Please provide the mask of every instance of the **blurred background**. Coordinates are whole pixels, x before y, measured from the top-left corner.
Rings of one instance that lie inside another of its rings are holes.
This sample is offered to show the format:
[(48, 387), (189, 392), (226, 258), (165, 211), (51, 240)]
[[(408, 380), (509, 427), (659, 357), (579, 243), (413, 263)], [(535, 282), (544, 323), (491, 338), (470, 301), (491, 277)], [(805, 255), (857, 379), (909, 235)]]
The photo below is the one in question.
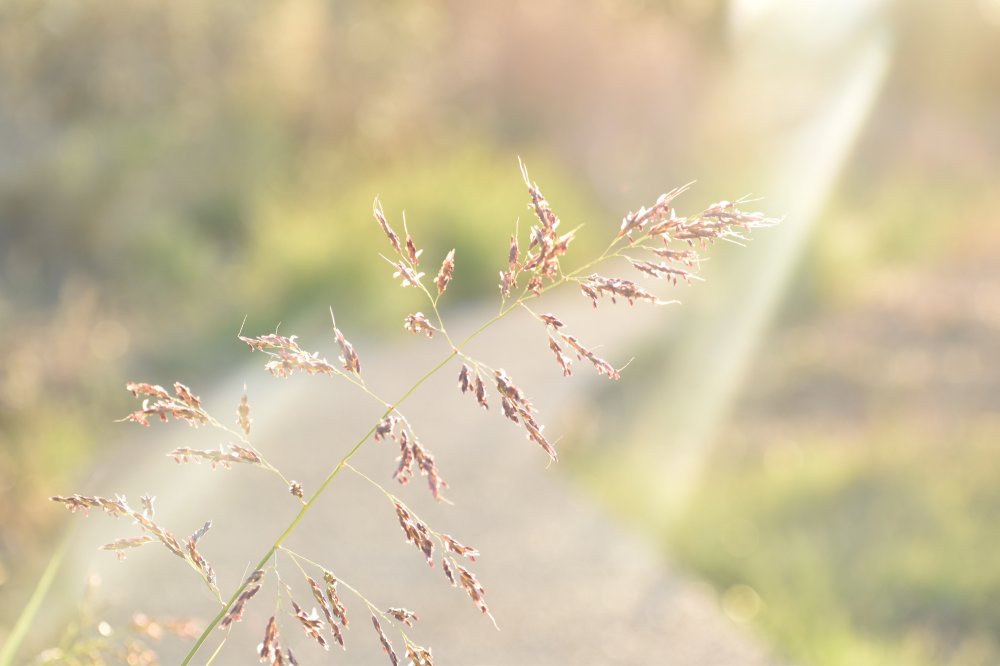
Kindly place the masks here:
[(666, 327), (651, 327), (633, 362), (618, 385), (585, 391), (563, 441), (565, 463), (553, 471), (579, 484), (674, 564), (716, 590), (721, 612), (750, 629), (779, 660), (823, 664), (972, 664), (1000, 662), (1000, 535), (1000, 125), (1000, 2), (993, 0), (822, 3), (785, 0), (547, 0), (543, 2), (258, 2), (7, 0), (0, 4), (0, 322), (5, 340), (0, 379), (0, 640), (20, 612), (68, 521), (45, 497), (71, 492), (122, 436), (112, 420), (131, 410), (127, 379), (205, 386), (247, 357), (234, 338), (245, 315), (247, 330), (260, 334), (333, 305), (359, 338), (398, 326), (410, 295), (386, 288), (383, 240), (369, 214), (375, 193), (395, 217), (402, 208), (432, 258), (456, 246), (460, 266), (448, 298), (456, 311), (494, 296), (514, 220), (528, 220), (516, 156), (522, 157), (565, 225), (586, 224), (574, 249), (580, 262), (604, 245), (623, 215), (675, 186), (698, 179), (678, 205), (682, 213), (749, 194), (783, 225), (757, 234), (750, 248), (715, 247), (702, 272), (708, 281), (685, 290)]

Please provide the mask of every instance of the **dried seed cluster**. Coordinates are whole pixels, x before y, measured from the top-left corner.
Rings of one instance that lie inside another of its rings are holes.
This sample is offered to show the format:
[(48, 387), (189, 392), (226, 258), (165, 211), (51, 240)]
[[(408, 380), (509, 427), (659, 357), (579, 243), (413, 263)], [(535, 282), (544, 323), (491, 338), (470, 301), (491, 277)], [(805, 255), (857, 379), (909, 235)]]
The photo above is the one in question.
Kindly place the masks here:
[[(500, 399), (504, 415), (510, 420), (523, 426), (526, 432), (527, 438), (539, 444), (552, 460), (557, 460), (558, 456), (554, 448), (543, 435), (544, 426), (538, 423), (534, 415), (536, 410), (521, 390), (514, 385), (503, 369), (494, 371), (495, 387)], [(471, 369), (467, 364), (463, 364), (458, 377), (458, 386), (463, 393), (472, 392), (480, 406), (488, 410), (489, 406), (486, 394), (485, 384), (478, 372)]]
[(317, 644), (325, 650), (329, 650), (329, 644), (322, 633), (324, 625), (316, 610), (312, 608), (311, 612), (307, 613), (293, 600), (291, 601), (295, 616), (302, 626), (305, 633), (311, 638), (317, 642)]
[(261, 662), (270, 662), (271, 666), (287, 666), (285, 665), (297, 666), (298, 663), (290, 649), (286, 648), (283, 650), (280, 641), (279, 631), (275, 616), (271, 616), (266, 626), (264, 639), (257, 649)]
[(429, 530), (425, 524), (409, 512), (407, 508), (399, 502), (395, 500), (394, 505), (400, 525), (408, 542), (413, 543), (423, 554), (429, 566), (434, 567), (434, 545)]
[(443, 294), (446, 290), (448, 285), (452, 279), (455, 267), (455, 249), (451, 249), (443, 261), (435, 280), (435, 284), (439, 296)]
[(564, 376), (572, 375), (572, 362), (564, 353), (557, 338), (572, 348), (579, 360), (586, 359), (592, 364), (600, 375), (604, 375), (615, 380), (621, 379), (619, 371), (606, 361), (598, 356), (591, 350), (585, 347), (573, 336), (560, 331), (565, 326), (555, 315), (549, 314), (536, 315), (546, 326), (549, 330), (548, 339), (550, 348), (556, 356), (556, 360), (562, 369)]
[(216, 579), (216, 575), (213, 569), (197, 549), (197, 543), (211, 527), (212, 523), (208, 521), (198, 530), (187, 539), (187, 553), (191, 561), (195, 567), (203, 576), (213, 590), (217, 590)]
[(384, 651), (388, 656), (393, 666), (398, 666), (399, 662), (398, 657), (393, 648), (388, 638), (384, 632), (377, 618), (373, 614), (372, 619), (374, 628), (378, 636)]
[[(415, 287), (423, 289), (421, 279), (426, 274), (418, 270), (419, 259), (424, 250), (417, 248), (406, 226), (405, 213), (402, 219), (406, 236), (405, 244), (401, 246), (398, 236), (392, 229), (387, 220), (380, 202), (376, 196), (373, 205), (373, 214), (389, 241), (399, 260), (386, 259), (394, 269), (393, 278), (400, 280), (403, 287)], [(453, 247), (446, 255), (434, 279), (438, 297), (443, 295), (454, 275), (455, 263), (455, 251)], [(412, 332), (429, 331), (434, 329), (419, 328), (415, 330), (410, 326), (408, 317), (407, 329)], [(431, 338), (431, 331), (426, 334)], [(410, 317), (423, 315), (417, 314)]]
[(404, 328), (408, 331), (415, 334), (424, 333), (428, 338), (432, 338), (436, 329), (421, 311), (408, 315), (404, 321)]
[[(333, 594), (329, 596), (324, 595), (324, 591), (315, 580), (307, 576), (306, 579), (313, 595), (320, 607), (327, 621), (329, 627), (334, 638), (343, 649), (345, 647), (345, 643), (341, 628), (338, 624), (338, 619), (346, 625), (346, 615), (343, 607), (340, 603), (332, 584), (330, 584), (330, 590), (333, 590)], [(339, 611), (334, 611), (336, 607)], [(331, 578), (333, 574), (329, 574)], [(336, 600), (336, 604), (332, 603)]]
[(613, 304), (617, 302), (616, 297), (624, 298), (631, 305), (641, 299), (658, 305), (671, 303), (661, 300), (654, 295), (643, 289), (634, 282), (626, 279), (605, 277), (597, 274), (592, 274), (580, 281), (581, 291), (591, 299), (595, 309), (597, 308), (599, 299), (604, 296), (609, 296)]
[(176, 448), (167, 455), (173, 458), (177, 463), (209, 461), (213, 469), (219, 466), (225, 469), (230, 469), (232, 464), (244, 463), (255, 465), (262, 465), (262, 460), (258, 452), (236, 444), (230, 443), (224, 446), (220, 445), (219, 450), (200, 450), (183, 447)]
[(385, 612), (404, 624), (409, 627), (413, 627), (415, 622), (419, 620), (416, 614), (404, 608), (388, 608)]
[(527, 438), (541, 446), (553, 461), (559, 459), (556, 450), (543, 434), (544, 427), (538, 423), (534, 416), (535, 408), (520, 389), (514, 385), (503, 369), (495, 370), (496, 387), (501, 399), (501, 404), (505, 416), (513, 422), (521, 424), (525, 429)]
[(495, 625), (495, 621), (489, 610), (485, 600), (485, 590), (476, 578), (475, 575), (462, 565), (456, 564), (459, 575), (457, 581), (457, 585), (468, 593), (470, 597), (483, 614), (487, 615)]
[(252, 423), (252, 419), (250, 416), (250, 408), (246, 391), (246, 386), (244, 386), (244, 392), (241, 398), (237, 411), (237, 422), (241, 429), (245, 438), (249, 438), (250, 431)]
[(477, 402), (484, 410), (488, 410), (489, 406), (486, 394), (485, 383), (477, 371), (473, 371), (468, 365), (463, 364), (458, 377), (459, 387), (463, 394), (471, 391)]
[(349, 622), (345, 608), (340, 600), (336, 590), (337, 580), (331, 572), (324, 572), (324, 581), (326, 584), (326, 595), (334, 614), (339, 620), (341, 625), (345, 628), (349, 627)]
[(285, 378), (291, 376), (296, 370), (311, 374), (322, 374), (333, 375), (337, 373), (337, 369), (325, 359), (319, 357), (317, 353), (310, 353), (303, 350), (299, 347), (296, 341), (297, 335), (288, 337), (275, 334), (270, 334), (251, 338), (243, 336), (238, 337), (253, 350), (265, 352), (271, 359), (264, 368), (275, 377)]
[(467, 558), (471, 561), (475, 561), (480, 555), (479, 551), (472, 547), (465, 546), (449, 535), (444, 534), (439, 535), (447, 550), (456, 554)]
[(246, 603), (255, 596), (260, 589), (260, 582), (265, 573), (263, 570), (256, 570), (248, 577), (244, 590), (233, 604), (218, 625), (219, 630), (226, 630), (232, 623), (241, 621)]
[(624, 217), (617, 238), (628, 236), (632, 241), (631, 233), (636, 232), (642, 232), (646, 224), (653, 224), (653, 230), (649, 235), (658, 235), (666, 232), (676, 220), (672, 206), (673, 199), (688, 190), (693, 183), (689, 183), (661, 195), (650, 209), (642, 207), (637, 212), (630, 212)]
[(422, 475), (426, 477), (430, 491), (436, 500), (441, 501), (443, 497), (440, 491), (449, 485), (440, 476), (437, 471), (434, 458), (420, 443), (406, 422), (400, 416), (390, 415), (383, 418), (376, 427), (373, 437), (377, 442), (387, 438), (396, 441), (400, 447), (400, 455), (397, 459), (398, 465), (393, 477), (402, 485), (406, 485), (412, 478), (414, 462)]
[(214, 570), (197, 549), (197, 543), (212, 525), (208, 522), (187, 540), (186, 546), (170, 531), (155, 522), (152, 507), (152, 498), (143, 498), (144, 510), (140, 512), (129, 507), (125, 496), (116, 496), (114, 500), (97, 496), (85, 496), (77, 494), (68, 497), (58, 496), (49, 497), (51, 501), (62, 503), (72, 512), (81, 511), (85, 513), (94, 508), (99, 508), (112, 517), (130, 517), (142, 528), (143, 534), (133, 539), (122, 539), (106, 545), (104, 549), (118, 551), (121, 559), (121, 549), (142, 545), (147, 542), (140, 539), (145, 536), (158, 541), (172, 553), (186, 561), (198, 571), (206, 583), (214, 592), (218, 592)]
[(118, 539), (107, 544), (102, 545), (100, 549), (115, 551), (119, 560), (124, 560), (126, 557), (126, 550), (129, 549), (139, 547), (155, 540), (153, 537), (145, 535)]
[(200, 399), (196, 396), (184, 385), (178, 382), (174, 384), (175, 395), (171, 395), (168, 391), (161, 386), (144, 383), (129, 382), (125, 387), (136, 397), (143, 395), (148, 397), (143, 400), (141, 409), (134, 411), (122, 420), (130, 420), (145, 426), (149, 426), (149, 416), (155, 416), (165, 423), (169, 417), (185, 421), (195, 427), (209, 423), (211, 417), (202, 409)]
[(433, 666), (434, 664), (432, 655), (430, 649), (424, 648), (411, 642), (406, 639), (407, 655), (411, 663), (415, 666)]
[(339, 358), (345, 371), (352, 373), (360, 378), (361, 367), (360, 360), (353, 346), (345, 338), (341, 331), (336, 325), (331, 308), (331, 317), (333, 324), (333, 329), (336, 340), (341, 350), (341, 354)]
[(516, 286), (519, 275), (523, 272), (528, 275), (527, 290), (535, 295), (540, 294), (545, 282), (553, 282), (562, 275), (559, 263), (560, 256), (565, 255), (575, 235), (575, 230), (559, 235), (558, 230), (560, 221), (541, 192), (537, 184), (531, 181), (524, 163), (520, 163), (522, 176), (531, 198), (529, 207), (540, 222), (530, 228), (528, 249), (522, 263), (516, 236), (512, 238), (508, 254), (508, 269), (500, 273), (500, 282), (499, 286), (502, 296), (506, 300)]

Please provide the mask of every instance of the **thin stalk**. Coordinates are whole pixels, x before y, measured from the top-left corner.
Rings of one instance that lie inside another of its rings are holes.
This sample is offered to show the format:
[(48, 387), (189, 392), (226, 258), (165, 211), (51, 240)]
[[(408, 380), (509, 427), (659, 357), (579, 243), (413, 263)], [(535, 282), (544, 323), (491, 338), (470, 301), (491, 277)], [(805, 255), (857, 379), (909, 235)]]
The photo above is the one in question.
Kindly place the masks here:
[(68, 531), (50, 558), (48, 563), (25, 606), (0, 651), (0, 666), (10, 666), (27, 634), (29, 628), (33, 623), (42, 603), (49, 591), (68, 550), (70, 530)]

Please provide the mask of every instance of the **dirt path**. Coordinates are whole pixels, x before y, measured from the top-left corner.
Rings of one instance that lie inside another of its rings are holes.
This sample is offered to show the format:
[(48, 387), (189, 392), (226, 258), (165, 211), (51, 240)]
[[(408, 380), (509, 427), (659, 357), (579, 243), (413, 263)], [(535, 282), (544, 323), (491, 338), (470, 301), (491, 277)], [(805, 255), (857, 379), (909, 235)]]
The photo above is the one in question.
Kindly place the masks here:
[[(702, 587), (669, 568), (651, 548), (610, 520), (554, 467), (547, 468), (545, 455), (493, 409), (486, 415), (455, 388), (456, 365), (431, 379), (403, 408), (423, 442), (434, 453), (454, 506), (433, 503), (421, 478), (404, 488), (390, 486), (397, 453), (388, 442), (367, 444), (355, 459), (357, 466), (392, 489), (430, 525), (480, 549), (483, 557), (471, 567), (487, 588), (487, 600), (502, 630), (497, 632), (463, 593), (449, 586), (438, 566), (430, 570), (413, 546), (404, 542), (391, 504), (372, 487), (349, 473), (338, 479), (287, 545), (332, 569), (382, 607), (405, 606), (421, 615), (411, 638), (432, 648), (440, 664), (757, 664), (772, 661), (762, 649), (721, 615), (715, 599)], [(206, 465), (178, 466), (159, 456), (176, 446), (211, 447), (219, 443), (211, 431), (155, 424), (151, 431), (130, 431), (128, 451), (116, 455), (108, 478), (87, 492), (158, 495), (158, 520), (182, 535), (192, 532), (207, 518), (215, 522), (202, 548), (219, 573), (220, 587), (229, 591), (295, 513), (297, 505), (274, 478), (252, 469), (212, 470)], [(263, 374), (264, 356), (256, 354), (204, 401), (222, 419), (233, 413), (244, 382), (248, 384), (254, 420), (253, 440), (270, 459), (311, 491), (355, 439), (374, 421), (380, 406), (344, 381), (304, 376), (278, 381)], [(151, 613), (211, 615), (212, 599), (164, 548), (148, 548), (120, 564), (95, 545), (129, 533), (123, 524), (95, 515), (78, 532), (75, 576), (99, 570), (113, 603)], [(565, 432), (575, 399), (597, 380), (584, 366), (570, 383), (559, 376), (541, 330), (505, 321), (474, 351), (492, 365), (503, 366), (534, 401), (551, 433)], [(430, 368), (445, 352), (441, 343), (394, 336), (390, 345), (355, 339), (368, 385), (386, 397), (400, 396), (416, 370)], [(283, 627), (302, 663), (387, 663), (359, 601), (348, 598), (353, 620), (347, 635), (348, 653), (324, 655), (287, 618)], [(586, 302), (556, 310), (586, 341), (604, 343), (609, 358), (627, 357), (629, 339), (666, 320), (651, 309), (629, 311), (631, 326), (621, 326), (615, 317), (604, 317), (603, 329), (589, 319)], [(216, 664), (254, 664), (253, 651), (274, 608), (274, 587), (266, 587), (252, 604)], [(304, 606), (310, 599), (290, 561), (280, 558), (278, 566)], [(302, 335), (301, 344), (336, 358), (330, 334)], [(483, 318), (470, 315), (452, 330), (458, 332)], [(499, 344), (511, 353), (502, 358), (488, 348)], [(175, 663), (179, 654), (165, 651), (163, 663)], [(528, 331), (528, 338), (518, 338), (514, 330)]]

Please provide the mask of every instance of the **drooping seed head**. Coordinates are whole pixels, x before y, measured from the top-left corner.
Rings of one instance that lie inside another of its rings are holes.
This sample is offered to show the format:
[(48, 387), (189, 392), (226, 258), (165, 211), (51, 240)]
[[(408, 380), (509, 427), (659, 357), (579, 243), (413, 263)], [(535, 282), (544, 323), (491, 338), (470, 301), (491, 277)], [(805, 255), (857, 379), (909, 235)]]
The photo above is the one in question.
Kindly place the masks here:
[(378, 636), (384, 651), (388, 656), (393, 666), (399, 666), (398, 658), (388, 638), (384, 632), (377, 618), (373, 614), (372, 619), (374, 628)]

